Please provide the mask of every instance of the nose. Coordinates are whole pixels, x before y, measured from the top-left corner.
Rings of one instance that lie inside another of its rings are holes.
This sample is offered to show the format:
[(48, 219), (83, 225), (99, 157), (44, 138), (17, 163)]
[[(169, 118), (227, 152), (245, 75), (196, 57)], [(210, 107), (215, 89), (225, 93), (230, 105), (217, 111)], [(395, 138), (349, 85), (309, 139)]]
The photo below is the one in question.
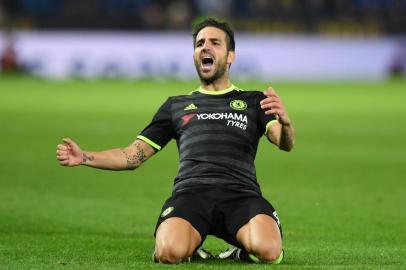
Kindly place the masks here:
[(211, 47), (210, 46), (209, 42), (205, 41), (202, 46), (202, 50), (205, 51), (210, 50)]

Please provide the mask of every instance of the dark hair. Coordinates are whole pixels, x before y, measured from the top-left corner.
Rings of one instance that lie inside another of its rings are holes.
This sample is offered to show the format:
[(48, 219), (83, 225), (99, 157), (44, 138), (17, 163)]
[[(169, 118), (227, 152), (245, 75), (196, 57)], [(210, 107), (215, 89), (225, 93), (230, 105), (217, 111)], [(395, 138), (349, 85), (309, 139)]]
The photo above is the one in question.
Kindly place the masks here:
[(234, 33), (230, 26), (227, 22), (216, 20), (218, 19), (211, 18), (207, 18), (197, 24), (193, 27), (193, 41), (194, 47), (196, 42), (196, 38), (198, 34), (203, 28), (208, 27), (215, 27), (219, 29), (220, 29), (226, 33), (227, 49), (230, 51), (235, 51), (235, 46)]

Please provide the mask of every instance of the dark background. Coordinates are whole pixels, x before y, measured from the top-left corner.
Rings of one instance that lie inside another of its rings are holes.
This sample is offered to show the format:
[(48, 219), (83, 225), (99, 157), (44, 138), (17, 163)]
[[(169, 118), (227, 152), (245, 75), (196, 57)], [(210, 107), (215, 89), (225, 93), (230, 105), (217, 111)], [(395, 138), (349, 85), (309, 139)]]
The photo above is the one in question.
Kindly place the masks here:
[(0, 0), (0, 28), (39, 29), (93, 29), (130, 30), (189, 30), (194, 21), (202, 16), (215, 16), (231, 22), (237, 31), (295, 33), (383, 35), (402, 34), (406, 32), (406, 0), (275, 0), (174, 0), (168, 1), (156, 0), (11, 0)]

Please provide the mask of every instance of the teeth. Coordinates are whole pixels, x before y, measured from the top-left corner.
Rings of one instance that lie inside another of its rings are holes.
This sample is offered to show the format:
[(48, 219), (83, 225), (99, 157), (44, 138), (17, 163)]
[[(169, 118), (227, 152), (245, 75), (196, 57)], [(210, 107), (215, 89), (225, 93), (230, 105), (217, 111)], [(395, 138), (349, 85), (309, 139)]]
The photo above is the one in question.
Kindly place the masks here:
[(211, 60), (214, 58), (210, 55), (204, 55), (206, 56), (202, 56), (202, 60), (207, 59), (211, 59)]

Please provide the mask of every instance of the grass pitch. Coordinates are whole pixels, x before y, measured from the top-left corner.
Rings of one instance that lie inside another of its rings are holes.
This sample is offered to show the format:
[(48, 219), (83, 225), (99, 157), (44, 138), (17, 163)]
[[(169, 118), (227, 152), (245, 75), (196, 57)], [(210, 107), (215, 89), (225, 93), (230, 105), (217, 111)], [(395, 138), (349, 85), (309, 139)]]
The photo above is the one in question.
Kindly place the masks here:
[[(273, 84), (282, 97), (297, 131), (296, 147), (290, 154), (279, 151), (264, 139), (260, 144), (256, 162), (258, 178), (265, 196), (276, 207), (284, 228), (284, 246), (287, 256), (282, 266), (252, 265), (236, 262), (222, 262), (216, 260), (171, 266), (153, 264), (150, 259), (153, 242), (153, 230), (163, 202), (170, 195), (172, 182), (177, 172), (177, 156), (175, 143), (171, 142), (167, 147), (136, 171), (126, 172), (101, 171), (84, 167), (64, 168), (58, 165), (55, 158), (56, 145), (66, 136), (73, 138), (86, 150), (101, 150), (128, 145), (148, 123), (160, 104), (170, 95), (184, 94), (196, 88), (198, 82), (144, 81), (76, 81), (54, 82), (25, 78), (0, 78), (0, 124), (1, 128), (0, 183), (0, 269), (158, 269), (170, 267), (193, 269), (264, 269), (269, 267), (283, 269), (406, 269), (406, 195), (406, 140), (406, 85), (405, 81), (376, 83), (301, 83)], [(214, 238), (208, 238), (204, 246), (215, 253), (227, 247), (225, 243)], [(265, 89), (268, 84), (257, 82), (235, 84), (246, 89)]]

